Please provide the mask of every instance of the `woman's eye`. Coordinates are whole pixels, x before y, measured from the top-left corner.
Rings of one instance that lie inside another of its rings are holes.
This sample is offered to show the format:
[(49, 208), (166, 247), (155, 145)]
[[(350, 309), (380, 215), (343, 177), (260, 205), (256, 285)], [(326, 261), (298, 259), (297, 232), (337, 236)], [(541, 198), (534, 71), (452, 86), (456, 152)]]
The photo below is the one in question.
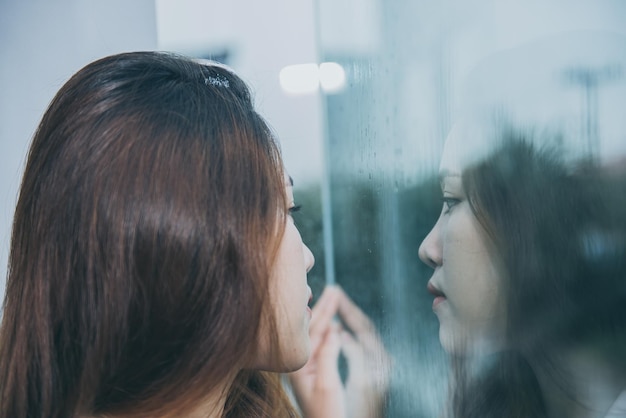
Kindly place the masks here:
[(460, 203), (460, 199), (455, 198), (451, 197), (443, 197), (442, 199), (445, 209), (444, 213), (448, 213), (451, 209), (459, 203)]
[(300, 205), (295, 205), (288, 208), (289, 215), (292, 221), (296, 224), (296, 220), (294, 216), (295, 213), (299, 211), (303, 207)]

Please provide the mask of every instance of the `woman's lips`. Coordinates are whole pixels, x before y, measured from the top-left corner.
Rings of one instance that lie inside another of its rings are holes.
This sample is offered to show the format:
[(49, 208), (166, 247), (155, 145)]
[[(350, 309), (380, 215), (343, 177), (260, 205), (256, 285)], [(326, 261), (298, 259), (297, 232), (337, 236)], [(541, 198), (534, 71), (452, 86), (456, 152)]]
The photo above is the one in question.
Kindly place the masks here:
[(445, 294), (431, 283), (432, 282), (428, 282), (427, 286), (427, 290), (435, 297), (433, 301), (432, 308), (434, 309), (440, 304), (446, 301), (447, 300)]
[(311, 303), (313, 299), (313, 294), (309, 287), (309, 296), (306, 307), (306, 310), (307, 312), (310, 319), (312, 315), (312, 310), (310, 306)]

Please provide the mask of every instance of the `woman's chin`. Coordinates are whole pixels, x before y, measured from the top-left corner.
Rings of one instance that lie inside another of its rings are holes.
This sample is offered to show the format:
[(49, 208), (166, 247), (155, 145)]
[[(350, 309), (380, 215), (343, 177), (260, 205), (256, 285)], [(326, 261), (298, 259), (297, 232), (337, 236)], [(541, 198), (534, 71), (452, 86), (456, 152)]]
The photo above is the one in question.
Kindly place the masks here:
[(487, 338), (476, 335), (468, 335), (461, 333), (457, 333), (451, 332), (440, 325), (439, 336), (440, 342), (445, 352), (450, 355), (463, 357), (488, 356), (505, 350), (505, 346), (501, 340), (492, 338)]
[(307, 344), (305, 348), (303, 346), (303, 350), (296, 355), (289, 359), (290, 361), (285, 364), (285, 370), (281, 371), (285, 373), (297, 371), (298, 370), (305, 366), (309, 359), (311, 353), (310, 344)]
[(305, 366), (310, 357), (311, 351), (310, 346), (308, 343), (306, 346), (299, 348), (301, 349), (292, 350), (282, 355), (279, 361), (268, 362), (264, 362), (256, 365), (255, 369), (269, 372), (280, 373), (288, 373), (296, 371)]

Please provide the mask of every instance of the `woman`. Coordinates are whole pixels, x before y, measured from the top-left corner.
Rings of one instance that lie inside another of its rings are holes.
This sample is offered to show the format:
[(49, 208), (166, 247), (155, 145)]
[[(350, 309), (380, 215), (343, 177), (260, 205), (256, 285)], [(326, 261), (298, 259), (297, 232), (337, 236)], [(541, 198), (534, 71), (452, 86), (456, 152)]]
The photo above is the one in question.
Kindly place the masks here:
[[(302, 241), (289, 213), (295, 209), (290, 178), (285, 174), (277, 142), (263, 119), (254, 110), (249, 92), (243, 81), (228, 69), (164, 53), (142, 52), (110, 56), (85, 66), (66, 83), (52, 101), (37, 130), (30, 149), (15, 214), (4, 313), (0, 335), (0, 417), (292, 417), (297, 415), (284, 392), (277, 373), (297, 370), (307, 362), (312, 348), (308, 337), (311, 291), (306, 282), (306, 272), (314, 265), (314, 257)], [(317, 323), (318, 333), (325, 336), (332, 332), (330, 319)], [(352, 303), (341, 293), (333, 306)], [(324, 345), (318, 341), (312, 349), (319, 351)], [(303, 400), (309, 399), (308, 393), (298, 393)], [(328, 411), (308, 407), (320, 414)]]
[(626, 296), (624, 256), (626, 252), (626, 220), (621, 209), (626, 191), (624, 179), (612, 178), (599, 168), (572, 170), (553, 153), (535, 148), (523, 136), (507, 131), (489, 133), (475, 121), (463, 120), (453, 130), (446, 143), (440, 169), (444, 207), (436, 224), (420, 246), (420, 258), (435, 270), (427, 286), (434, 296), (433, 309), (440, 321), (440, 341), (453, 360), (454, 371), (452, 395), (448, 415), (456, 417), (601, 417), (626, 416), (623, 403), (626, 399), (626, 311), (623, 301)]

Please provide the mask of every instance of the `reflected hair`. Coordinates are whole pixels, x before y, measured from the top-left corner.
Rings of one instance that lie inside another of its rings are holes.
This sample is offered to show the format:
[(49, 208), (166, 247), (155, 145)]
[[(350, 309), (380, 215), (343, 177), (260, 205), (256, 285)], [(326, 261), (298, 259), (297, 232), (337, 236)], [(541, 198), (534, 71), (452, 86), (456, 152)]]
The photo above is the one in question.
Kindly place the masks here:
[(623, 282), (626, 236), (624, 232), (626, 223), (622, 211), (616, 210), (624, 201), (626, 190), (624, 181), (607, 176), (601, 167), (581, 161), (567, 164), (556, 148), (538, 148), (525, 133), (505, 131), (503, 144), (489, 158), (463, 172), (463, 185), (472, 209), (501, 260), (505, 270), (503, 280), (507, 301), (508, 337), (510, 344), (526, 352), (542, 350), (555, 344), (574, 344), (605, 335), (613, 335), (617, 329), (625, 330), (623, 299), (625, 295)]
[(286, 206), (280, 150), (267, 124), (254, 110), (249, 90), (241, 79), (223, 66), (202, 64), (170, 53), (140, 52), (110, 56), (91, 63), (74, 75), (55, 96), (37, 129), (30, 148), (14, 217), (7, 286), (0, 337), (0, 417), (155, 416), (179, 416), (189, 411), (236, 370), (242, 369), (229, 392), (224, 417), (285, 417), (296, 415), (275, 374), (246, 370), (255, 360), (262, 318), (269, 318), (273, 348), (277, 339), (268, 293), (270, 272), (284, 224)]
[[(454, 358), (455, 384), (452, 403), (455, 417), (540, 417), (548, 415), (538, 381), (529, 361), (544, 368), (567, 392), (573, 391), (551, 361), (554, 347), (584, 343), (605, 350), (609, 360), (626, 373), (622, 356), (626, 346), (626, 308), (622, 302), (626, 296), (624, 283), (626, 247), (625, 218), (623, 212), (615, 211), (615, 205), (625, 200), (626, 184), (624, 180), (609, 181), (600, 168), (587, 165), (585, 170), (567, 165), (557, 150), (533, 145), (533, 138), (520, 131), (503, 128), (500, 144), (487, 158), (464, 171), (462, 175), (463, 186), (471, 208), (503, 267), (502, 286), (506, 301), (508, 351), (493, 355), (479, 375), (470, 375), (466, 359)], [(589, 239), (601, 240), (600, 250), (595, 254), (589, 251)]]

